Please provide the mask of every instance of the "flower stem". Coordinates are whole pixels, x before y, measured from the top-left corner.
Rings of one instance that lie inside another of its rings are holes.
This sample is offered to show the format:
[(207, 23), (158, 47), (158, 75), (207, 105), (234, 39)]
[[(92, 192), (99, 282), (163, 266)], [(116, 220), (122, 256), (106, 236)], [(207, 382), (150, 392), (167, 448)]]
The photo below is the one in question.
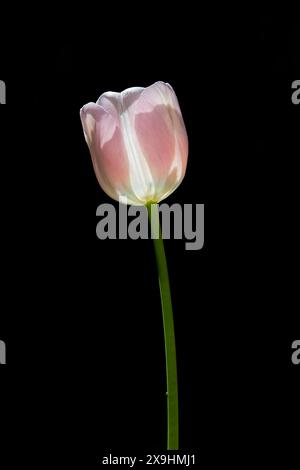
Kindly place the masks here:
[(147, 206), (151, 228), (154, 245), (157, 267), (160, 290), (164, 331), (165, 351), (166, 368), (167, 390), (167, 421), (168, 427), (167, 450), (178, 450), (179, 446), (178, 404), (177, 366), (176, 357), (176, 352), (175, 337), (172, 306), (168, 271), (163, 239), (159, 222), (159, 218), (158, 205), (149, 203)]

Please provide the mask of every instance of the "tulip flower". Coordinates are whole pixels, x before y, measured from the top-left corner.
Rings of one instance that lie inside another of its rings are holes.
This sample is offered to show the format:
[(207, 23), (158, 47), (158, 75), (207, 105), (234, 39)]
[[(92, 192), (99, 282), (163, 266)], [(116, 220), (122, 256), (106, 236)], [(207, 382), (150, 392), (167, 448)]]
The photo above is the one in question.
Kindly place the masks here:
[[(89, 103), (81, 109), (80, 114), (86, 141), (89, 147), (96, 176), (102, 189), (113, 199), (135, 205), (145, 205), (149, 213), (150, 223), (158, 219), (158, 203), (171, 194), (181, 182), (185, 174), (188, 154), (188, 140), (179, 105), (175, 93), (170, 85), (162, 82), (158, 82), (146, 88), (130, 88), (120, 93), (108, 92), (102, 94), (96, 103)], [(158, 238), (153, 239), (158, 272), (162, 308), (165, 344), (167, 391), (168, 425), (167, 446), (168, 450), (178, 450), (179, 446), (177, 366), (173, 315), (168, 272), (163, 240), (160, 232)]]
[(80, 114), (86, 140), (89, 147), (96, 176), (102, 189), (112, 198), (119, 201), (126, 197), (128, 204), (139, 205), (145, 205), (150, 201), (158, 203), (164, 199), (176, 189), (183, 179), (186, 169), (188, 150), (188, 143), (187, 136), (179, 105), (175, 93), (170, 85), (162, 82), (158, 82), (146, 88), (135, 87), (127, 89), (121, 93), (109, 92), (102, 94), (96, 103), (89, 103), (82, 108)]

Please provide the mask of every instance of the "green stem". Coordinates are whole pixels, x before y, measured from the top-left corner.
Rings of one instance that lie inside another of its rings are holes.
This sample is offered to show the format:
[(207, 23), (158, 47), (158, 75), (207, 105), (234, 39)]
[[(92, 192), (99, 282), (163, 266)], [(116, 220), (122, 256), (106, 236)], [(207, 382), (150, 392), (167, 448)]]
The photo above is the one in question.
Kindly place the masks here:
[[(179, 446), (178, 406), (177, 364), (176, 359), (176, 351), (174, 327), (172, 306), (170, 288), (167, 264), (163, 240), (159, 224), (158, 209), (158, 205), (149, 203), (147, 206), (152, 232), (155, 232), (155, 225), (157, 228), (157, 238), (153, 238), (157, 266), (161, 300), (163, 321), (165, 346), (166, 371), (167, 387), (167, 419), (168, 427), (167, 450), (178, 450)], [(156, 222), (152, 223), (154, 219)]]

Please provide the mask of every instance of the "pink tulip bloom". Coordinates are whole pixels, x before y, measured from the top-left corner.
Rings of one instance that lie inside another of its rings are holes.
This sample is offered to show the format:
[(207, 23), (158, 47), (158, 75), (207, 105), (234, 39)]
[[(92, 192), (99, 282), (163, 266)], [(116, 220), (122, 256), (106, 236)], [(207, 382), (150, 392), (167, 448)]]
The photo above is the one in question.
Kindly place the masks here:
[(86, 141), (89, 147), (96, 176), (102, 189), (112, 198), (121, 202), (125, 200), (128, 204), (143, 205), (151, 201), (158, 203), (172, 193), (180, 184), (185, 174), (188, 154), (188, 139), (177, 98), (171, 86), (163, 82), (157, 82), (146, 88), (135, 87), (127, 89), (120, 93), (108, 92), (102, 94), (96, 103), (88, 103), (81, 109), (80, 114)]

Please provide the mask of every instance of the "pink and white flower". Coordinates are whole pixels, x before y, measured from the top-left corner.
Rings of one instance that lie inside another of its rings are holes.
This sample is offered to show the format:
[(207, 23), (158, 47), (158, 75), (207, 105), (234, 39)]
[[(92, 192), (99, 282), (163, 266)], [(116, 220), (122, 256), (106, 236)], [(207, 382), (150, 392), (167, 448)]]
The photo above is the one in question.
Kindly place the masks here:
[(163, 82), (157, 82), (146, 88), (135, 87), (127, 89), (120, 93), (108, 92), (102, 94), (96, 103), (88, 103), (81, 109), (80, 114), (86, 140), (89, 147), (96, 176), (102, 189), (112, 198), (119, 201), (125, 200), (128, 204), (143, 205), (149, 202), (160, 202), (173, 192), (181, 182), (185, 174), (188, 154), (188, 139), (177, 98), (171, 86)]

